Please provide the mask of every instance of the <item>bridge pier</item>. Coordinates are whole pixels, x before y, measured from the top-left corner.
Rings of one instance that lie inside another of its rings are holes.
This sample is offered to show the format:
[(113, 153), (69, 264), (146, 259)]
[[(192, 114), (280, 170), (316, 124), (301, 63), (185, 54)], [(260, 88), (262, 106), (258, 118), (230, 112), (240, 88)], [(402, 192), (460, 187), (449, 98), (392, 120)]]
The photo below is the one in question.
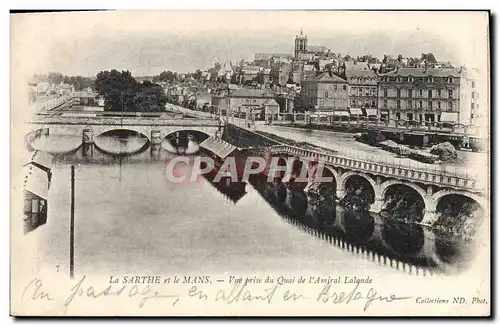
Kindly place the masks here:
[(161, 131), (159, 130), (153, 130), (155, 129), (151, 130), (151, 147), (159, 147), (161, 144), (162, 140), (161, 135)]
[(89, 128), (85, 128), (83, 131), (82, 136), (82, 141), (84, 145), (89, 145), (94, 143), (93, 132), (93, 130)]
[(432, 226), (438, 219), (438, 215), (436, 211), (434, 210), (429, 210), (426, 208), (423, 219), (422, 218), (421, 224), (429, 226)]
[(93, 144), (85, 144), (84, 142), (82, 153), (83, 157), (87, 157), (92, 158), (94, 153), (94, 148)]
[(431, 226), (438, 220), (437, 207), (437, 201), (432, 198), (432, 196), (427, 195), (425, 199), (424, 197), (424, 202), (425, 206), (423, 220), (422, 218), (421, 224)]
[(376, 197), (374, 203), (372, 203), (369, 210), (370, 212), (378, 214), (379, 213), (383, 210), (385, 202), (384, 198), (378, 197)]
[(345, 189), (342, 189), (338, 186), (340, 185), (337, 185), (336, 194), (336, 196), (337, 200), (341, 200), (346, 194), (346, 193)]
[(372, 240), (377, 240), (382, 242), (384, 241), (383, 234), (383, 222), (379, 220), (375, 220), (374, 223), (374, 229), (372, 234), (370, 238)]
[(344, 207), (340, 205), (336, 205), (335, 209), (336, 211), (334, 224), (332, 225), (345, 232), (345, 226), (344, 222), (345, 218), (345, 209)]

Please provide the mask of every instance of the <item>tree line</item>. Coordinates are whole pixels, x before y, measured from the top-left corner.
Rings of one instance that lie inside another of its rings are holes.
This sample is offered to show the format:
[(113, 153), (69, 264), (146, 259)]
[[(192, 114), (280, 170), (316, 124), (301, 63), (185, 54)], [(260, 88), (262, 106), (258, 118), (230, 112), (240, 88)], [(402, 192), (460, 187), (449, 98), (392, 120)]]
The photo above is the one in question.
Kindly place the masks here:
[(160, 85), (146, 81), (141, 83), (131, 76), (130, 71), (118, 71), (114, 69), (110, 71), (102, 71), (98, 73), (94, 85), (95, 90), (105, 99), (105, 111), (130, 112), (159, 112), (164, 111), (167, 99), (163, 89)]
[(94, 87), (94, 81), (91, 77), (75, 76), (68, 76), (61, 73), (51, 72), (47, 74), (34, 74), (34, 81), (38, 83), (42, 82), (46, 82), (50, 84), (58, 84), (63, 83), (73, 85), (76, 91), (80, 91), (85, 89), (89, 87)]
[(176, 72), (169, 71), (164, 71), (160, 73), (160, 74), (153, 77), (153, 82), (165, 82), (170, 83), (179, 82), (183, 82), (187, 80), (192, 79), (199, 81), (202, 81), (202, 71), (198, 68), (194, 73), (180, 74)]

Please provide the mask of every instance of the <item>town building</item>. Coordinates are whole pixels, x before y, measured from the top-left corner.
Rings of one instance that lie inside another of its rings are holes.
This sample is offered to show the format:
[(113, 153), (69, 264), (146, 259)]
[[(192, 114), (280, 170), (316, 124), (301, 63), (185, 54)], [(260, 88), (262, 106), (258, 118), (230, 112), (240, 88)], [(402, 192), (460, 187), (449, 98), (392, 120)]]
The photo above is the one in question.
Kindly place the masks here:
[(314, 111), (329, 112), (334, 115), (349, 115), (349, 86), (347, 81), (329, 72), (325, 72), (316, 77), (304, 80), (301, 83), (301, 89), (300, 102), (303, 108)]
[(261, 67), (266, 68), (270, 68), (271, 64), (274, 62), (280, 62), (285, 61), (289, 62), (293, 57), (292, 55), (284, 53), (255, 53), (254, 58), (254, 64)]
[(467, 102), (465, 95), (467, 88), (467, 82), (462, 73), (462, 69), (440, 69), (428, 68), (399, 68), (380, 76), (379, 83), (379, 108), (382, 119), (386, 117), (392, 120), (406, 120), (413, 124), (422, 124), (436, 122), (446, 122), (452, 124), (457, 123), (469, 125), (471, 121), (471, 104)]
[(349, 106), (351, 115), (354, 115), (370, 117), (379, 117), (378, 110), (378, 76), (373, 70), (365, 69), (345, 69), (345, 75), (350, 87), (349, 96)]
[(200, 91), (195, 94), (196, 100), (196, 108), (199, 109), (212, 105), (212, 97), (210, 93), (206, 91)]
[[(487, 80), (481, 77), (480, 71), (476, 69), (468, 69), (462, 68), (462, 76), (464, 81), (461, 86), (461, 100), (464, 114), (470, 114), (470, 124), (473, 128), (475, 133), (487, 136), (489, 116), (488, 111), (488, 97), (483, 95), (488, 93)], [(469, 112), (467, 112), (467, 108), (471, 108)]]
[(284, 86), (286, 85), (290, 77), (292, 66), (290, 63), (274, 63), (270, 71), (270, 79), (275, 85)]
[(295, 48), (294, 55), (295, 53), (295, 58), (298, 59), (300, 54), (303, 53), (307, 52), (307, 42), (308, 44), (307, 36), (303, 34), (303, 32), (301, 28), (300, 35), (296, 35), (295, 40)]
[(221, 112), (226, 111), (228, 115), (248, 115), (252, 114), (254, 110), (261, 110), (265, 102), (274, 98), (273, 94), (267, 90), (255, 89), (240, 88), (238, 89), (230, 90), (228, 95), (226, 96), (224, 100), (220, 98), (218, 100), (218, 104), (221, 110)]

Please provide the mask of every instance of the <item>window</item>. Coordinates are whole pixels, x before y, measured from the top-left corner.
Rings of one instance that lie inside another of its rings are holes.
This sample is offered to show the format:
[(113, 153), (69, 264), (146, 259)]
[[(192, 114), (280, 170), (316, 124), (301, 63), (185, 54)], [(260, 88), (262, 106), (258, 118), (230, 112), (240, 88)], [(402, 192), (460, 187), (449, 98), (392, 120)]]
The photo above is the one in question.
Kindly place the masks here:
[(413, 107), (412, 106), (412, 102), (410, 99), (408, 102), (408, 109), (412, 109)]
[(448, 103), (448, 110), (451, 111), (453, 110), (453, 102), (451, 101), (449, 102)]
[(325, 98), (328, 98), (328, 92), (325, 92), (324, 95)]
[(421, 89), (420, 88), (419, 93), (420, 97), (424, 96), (423, 95), (423, 90)]
[(334, 90), (337, 90), (337, 85), (334, 85)]
[(384, 108), (387, 108), (387, 100), (384, 100)]
[(474, 111), (474, 103), (471, 103), (471, 111)]
[(439, 101), (437, 102), (438, 106), (438, 109), (441, 109), (441, 102)]
[(438, 97), (440, 98), (442, 95), (442, 90), (440, 89), (438, 89), (437, 93), (438, 91)]
[(453, 78), (451, 77), (448, 78), (448, 83), (453, 83)]
[(24, 202), (24, 213), (31, 213), (31, 200), (29, 199), (25, 199)]
[(432, 107), (432, 101), (428, 101), (428, 109), (431, 110), (432, 110), (433, 105)]
[(372, 100), (372, 102), (371, 106), (374, 107), (376, 106), (375, 100)]
[(471, 83), (471, 87), (474, 88), (475, 88), (475, 83), (473, 80)]
[(432, 98), (432, 90), (428, 90), (428, 98)]
[(384, 89), (384, 93), (383, 91), (384, 97), (386, 97), (388, 96), (388, 92), (387, 89)]
[(419, 101), (419, 107), (421, 110), (423, 106), (423, 102), (421, 101)]
[(397, 109), (401, 109), (401, 101), (399, 100), (396, 101), (397, 107)]
[(471, 98), (474, 99), (474, 92), (471, 93)]
[(343, 85), (343, 90), (346, 91), (347, 89), (347, 85)]
[(400, 114), (398, 111), (396, 114), (396, 120), (400, 120)]
[(409, 82), (413, 82), (414, 81), (413, 76), (409, 76), (408, 78)]
[(428, 82), (431, 83), (433, 82), (433, 77), (431, 76), (428, 77)]
[(397, 78), (398, 83), (399, 82), (401, 82), (401, 78), (399, 75)]
[(397, 89), (397, 97), (400, 98), (401, 96), (401, 90), (399, 89)]
[(449, 99), (453, 98), (453, 90), (448, 90), (448, 98), (451, 98)]
[(412, 89), (408, 89), (408, 98), (412, 98)]

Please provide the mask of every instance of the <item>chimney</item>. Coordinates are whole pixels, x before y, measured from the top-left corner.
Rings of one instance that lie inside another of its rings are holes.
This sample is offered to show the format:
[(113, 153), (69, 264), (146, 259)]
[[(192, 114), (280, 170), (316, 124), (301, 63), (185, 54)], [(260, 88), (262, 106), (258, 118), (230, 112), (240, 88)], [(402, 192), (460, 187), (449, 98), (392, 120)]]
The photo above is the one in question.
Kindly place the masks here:
[(427, 60), (425, 60), (424, 63), (424, 73), (427, 72), (428, 66)]

